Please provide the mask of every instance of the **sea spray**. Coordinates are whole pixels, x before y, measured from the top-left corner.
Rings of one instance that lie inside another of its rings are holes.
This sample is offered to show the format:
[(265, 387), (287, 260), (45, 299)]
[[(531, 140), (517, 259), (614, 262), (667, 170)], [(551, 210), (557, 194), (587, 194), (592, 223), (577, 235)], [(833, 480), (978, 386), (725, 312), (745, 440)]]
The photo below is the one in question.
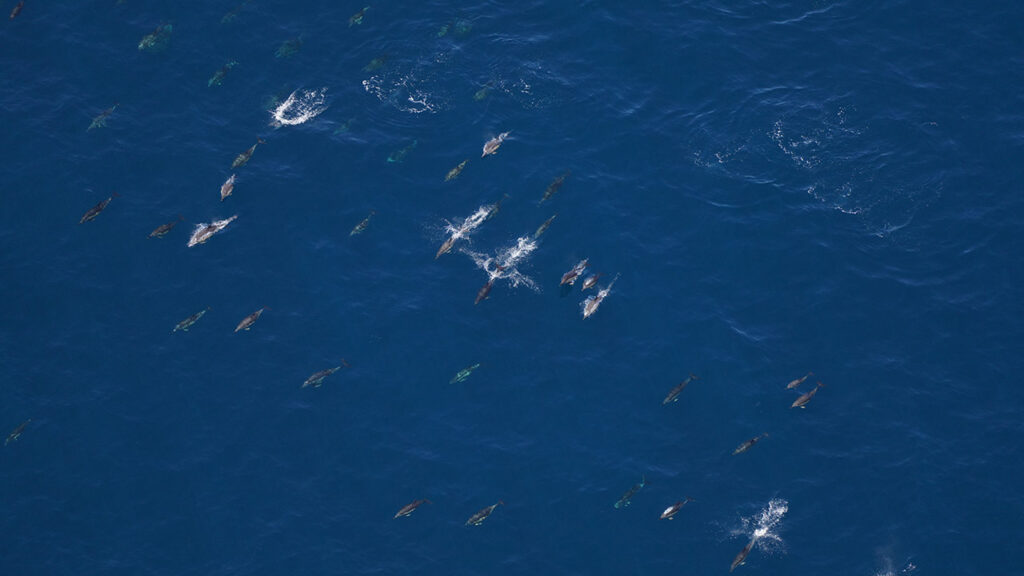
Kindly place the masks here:
[(476, 265), (487, 273), (490, 282), (494, 282), (500, 279), (508, 279), (513, 287), (526, 286), (534, 290), (538, 290), (536, 283), (529, 277), (520, 272), (517, 267), (524, 262), (537, 246), (537, 242), (529, 236), (518, 237), (514, 244), (504, 249), (500, 250), (493, 256), (484, 255), (465, 250), (464, 252), (471, 257)]
[(324, 87), (318, 90), (297, 90), (293, 92), (271, 112), (272, 120), (269, 124), (274, 127), (291, 126), (302, 124), (314, 118), (329, 107), (325, 104), (325, 94), (328, 88)]
[(783, 542), (775, 529), (788, 510), (788, 502), (781, 499), (772, 499), (766, 507), (759, 513), (742, 519), (740, 527), (732, 531), (734, 536), (745, 536), (749, 538), (748, 542), (739, 554), (735, 557), (730, 568), (730, 572), (745, 562), (747, 555), (755, 547), (763, 553), (770, 553), (782, 549)]
[(451, 222), (446, 220), (445, 231), (448, 237), (436, 253), (435, 259), (450, 251), (457, 240), (462, 239), (469, 240), (469, 234), (483, 223), (493, 211), (493, 206), (484, 205), (480, 207), (472, 214), (457, 225)]

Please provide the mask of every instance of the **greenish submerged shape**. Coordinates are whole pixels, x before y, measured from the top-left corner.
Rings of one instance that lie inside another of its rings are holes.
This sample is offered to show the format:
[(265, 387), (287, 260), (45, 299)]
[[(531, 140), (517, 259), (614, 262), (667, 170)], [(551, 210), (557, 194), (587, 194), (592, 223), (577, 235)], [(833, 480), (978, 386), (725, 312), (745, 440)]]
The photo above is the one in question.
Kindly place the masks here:
[(171, 24), (162, 24), (155, 31), (143, 37), (138, 46), (139, 51), (157, 52), (161, 52), (165, 50), (169, 44), (170, 38), (173, 28)]
[(275, 57), (279, 59), (288, 58), (297, 53), (302, 48), (302, 39), (300, 37), (285, 41), (275, 52)]
[(230, 69), (237, 65), (237, 61), (230, 61), (217, 71), (208, 81), (208, 87), (219, 86), (222, 84), (224, 78)]
[(418, 141), (414, 140), (411, 144), (397, 151), (390, 154), (387, 159), (387, 162), (392, 163), (399, 163), (403, 162), (406, 157), (412, 150), (416, 148)]
[(478, 363), (459, 371), (449, 382), (451, 384), (459, 383), (465, 381), (472, 373), (476, 369), (481, 365)]

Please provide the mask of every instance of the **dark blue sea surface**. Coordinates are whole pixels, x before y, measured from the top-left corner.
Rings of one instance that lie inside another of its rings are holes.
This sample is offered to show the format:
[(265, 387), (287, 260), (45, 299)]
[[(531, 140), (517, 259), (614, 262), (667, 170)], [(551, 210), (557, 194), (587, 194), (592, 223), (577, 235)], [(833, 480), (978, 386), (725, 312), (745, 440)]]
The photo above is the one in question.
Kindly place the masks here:
[[(0, 3), (0, 302), (0, 436), (31, 420), (0, 452), (0, 575), (504, 574), (722, 574), (751, 537), (756, 544), (737, 574), (1024, 574), (1017, 550), (1024, 533), (1024, 406), (1021, 283), (1024, 278), (1024, 5), (870, 1), (552, 2), (27, 1), (15, 19), (10, 0)], [(315, 91), (327, 107), (299, 125), (274, 123), (271, 110)], [(488, 298), (473, 304), (489, 276), (476, 264), (522, 239), (528, 255), (498, 270)], [(500, 210), (446, 254), (434, 256), (454, 225), (501, 199)], [(559, 278), (583, 258), (601, 276), (596, 289), (559, 288)], [(185, 246), (197, 224), (238, 218), (203, 245)], [(596, 312), (584, 320), (581, 303), (619, 275)], [(480, 527), (464, 525), (473, 512), (503, 501)], [(313, 387), (302, 382), (345, 359), (348, 365)], [(819, 380), (824, 384), (803, 410), (789, 406)], [(498, 153), (481, 158), (484, 142), (508, 131)], [(691, 373), (698, 376), (667, 406), (661, 399)], [(117, 193), (95, 220), (79, 223), (85, 211)], [(240, 169), (230, 164), (260, 138), (266, 140)], [(170, 35), (141, 50), (139, 43), (163, 24)], [(666, 506), (693, 498), (671, 521), (658, 519)], [(249, 331), (233, 331), (244, 316), (267, 308)], [(407, 519), (392, 516), (415, 499), (430, 499)], [(172, 332), (177, 322), (210, 307), (188, 331)], [(184, 219), (162, 239), (146, 235), (180, 216)], [(234, 172), (235, 192), (221, 202), (219, 187)], [(762, 432), (768, 435), (742, 455), (731, 451)], [(612, 505), (644, 478), (629, 507)], [(561, 189), (541, 203), (549, 183), (567, 173)], [(93, 119), (116, 104), (104, 125), (88, 130)], [(533, 243), (536, 228), (556, 213), (549, 229)], [(810, 371), (815, 373), (794, 391), (785, 386)], [(477, 364), (466, 380), (450, 382), (460, 370)], [(757, 524), (771, 507), (777, 524)], [(210, 78), (232, 60), (219, 86)], [(366, 231), (349, 234), (372, 211)], [(467, 159), (457, 179), (444, 176)]]

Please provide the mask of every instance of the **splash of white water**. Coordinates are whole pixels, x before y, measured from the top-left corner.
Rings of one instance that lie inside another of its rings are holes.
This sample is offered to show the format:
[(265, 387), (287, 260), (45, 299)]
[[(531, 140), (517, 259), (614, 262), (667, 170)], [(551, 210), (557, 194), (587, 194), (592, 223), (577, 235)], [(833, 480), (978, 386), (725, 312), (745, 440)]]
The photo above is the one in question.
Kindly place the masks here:
[(604, 288), (599, 290), (599, 291), (596, 295), (592, 295), (585, 299), (581, 304), (581, 311), (584, 319), (595, 313), (606, 296), (610, 293), (613, 286), (619, 277), (618, 273), (613, 280)]
[(456, 239), (469, 238), (469, 234), (483, 223), (487, 218), (493, 206), (485, 205), (480, 207), (471, 215), (461, 222), (458, 226), (446, 221), (446, 230), (452, 238)]
[(389, 103), (401, 111), (417, 114), (422, 113), (435, 113), (446, 107), (444, 101), (427, 89), (422, 87), (423, 83), (411, 72), (410, 74), (396, 78), (391, 74), (371, 77), (362, 81), (365, 91), (375, 96), (383, 102)]
[(897, 573), (891, 558), (886, 557), (882, 559), (883, 568), (876, 572), (875, 576), (897, 576), (910, 575), (918, 568), (913, 562), (908, 560), (902, 568)]
[(328, 88), (324, 87), (318, 90), (296, 91), (292, 92), (287, 99), (280, 104), (271, 112), (272, 120), (270, 125), (275, 127), (299, 125), (304, 123), (319, 115), (328, 107), (325, 103), (325, 94)]
[(524, 286), (534, 290), (538, 289), (536, 283), (529, 277), (523, 274), (518, 270), (517, 266), (526, 260), (529, 255), (537, 248), (537, 242), (530, 236), (525, 236), (517, 239), (515, 244), (497, 252), (494, 256), (475, 253), (467, 250), (463, 251), (471, 257), (476, 265), (488, 274), (489, 282), (494, 282), (500, 279), (508, 279), (513, 287)]
[(757, 548), (763, 552), (768, 553), (782, 549), (784, 543), (775, 529), (788, 510), (788, 502), (777, 498), (771, 500), (766, 507), (757, 514), (742, 519), (742, 524), (740, 528), (733, 531), (734, 535), (746, 535), (756, 544)]

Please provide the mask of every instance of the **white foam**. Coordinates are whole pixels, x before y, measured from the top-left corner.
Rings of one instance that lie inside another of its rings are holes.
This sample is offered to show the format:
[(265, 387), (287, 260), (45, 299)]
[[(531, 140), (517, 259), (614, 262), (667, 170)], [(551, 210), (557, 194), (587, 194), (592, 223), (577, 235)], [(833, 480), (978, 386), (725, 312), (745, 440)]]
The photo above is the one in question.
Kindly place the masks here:
[(581, 304), (581, 311), (584, 318), (595, 313), (606, 296), (610, 293), (613, 286), (619, 277), (618, 273), (613, 280), (604, 288), (599, 290), (597, 294), (587, 297)]
[(892, 559), (887, 556), (882, 558), (882, 568), (875, 572), (874, 576), (890, 576), (909, 575), (916, 571), (917, 567), (912, 561), (908, 560), (902, 568), (897, 573)]
[(323, 112), (328, 107), (325, 103), (325, 94), (328, 88), (324, 87), (318, 90), (297, 90), (292, 92), (287, 99), (280, 104), (271, 112), (272, 120), (270, 124), (275, 127), (299, 125), (311, 120)]
[(757, 518), (757, 524), (752, 536), (758, 539), (759, 542), (763, 540), (773, 540), (782, 543), (781, 538), (772, 530), (776, 527), (788, 510), (788, 504), (785, 500), (779, 499), (772, 499), (766, 508), (762, 510), (760, 514)]
[(463, 239), (469, 240), (469, 234), (484, 222), (489, 214), (492, 206), (488, 205), (482, 205), (475, 212), (457, 224), (453, 224), (451, 221), (445, 220), (445, 233), (456, 240)]
[(788, 502), (777, 498), (771, 500), (766, 507), (757, 514), (743, 518), (740, 528), (732, 531), (735, 536), (743, 535), (748, 536), (760, 552), (767, 553), (782, 550), (784, 543), (776, 530), (779, 523), (788, 510)]
[(530, 236), (525, 236), (517, 239), (515, 244), (497, 252), (494, 257), (465, 250), (463, 251), (471, 257), (476, 265), (487, 273), (491, 283), (501, 279), (507, 279), (513, 287), (525, 286), (533, 290), (539, 290), (536, 284), (532, 279), (518, 270), (517, 266), (523, 263), (537, 247), (537, 242)]
[(401, 111), (417, 114), (422, 113), (435, 113), (444, 107), (444, 103), (428, 90), (422, 87), (417, 78), (412, 73), (393, 80), (393, 75), (377, 75), (361, 81), (365, 91), (377, 97), (380, 101), (389, 103)]

